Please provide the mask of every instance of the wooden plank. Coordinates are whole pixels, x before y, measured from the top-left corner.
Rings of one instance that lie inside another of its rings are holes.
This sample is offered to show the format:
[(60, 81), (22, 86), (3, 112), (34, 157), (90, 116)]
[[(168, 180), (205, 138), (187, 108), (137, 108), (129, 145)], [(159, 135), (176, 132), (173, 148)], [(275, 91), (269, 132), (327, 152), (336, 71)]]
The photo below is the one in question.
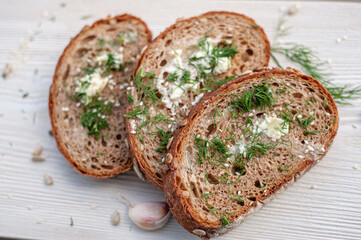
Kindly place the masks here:
[[(161, 238), (176, 239), (198, 239), (181, 228), (173, 218), (162, 230), (151, 232), (141, 230), (132, 224), (127, 215), (127, 207), (119, 198), (120, 193), (134, 202), (150, 200), (164, 200), (163, 193), (138, 179), (133, 171), (112, 179), (100, 180), (84, 177), (75, 172), (58, 151), (54, 139), (47, 134), (50, 127), (47, 106), (48, 89), (57, 60), (67, 43), (84, 25), (111, 14), (131, 13), (145, 19), (155, 36), (179, 17), (189, 17), (210, 10), (228, 10), (244, 13), (255, 19), (265, 30), (272, 41), (281, 7), (290, 7), (294, 2), (250, 2), (213, 0), (201, 1), (115, 1), (89, 2), (84, 0), (66, 1), (66, 7), (62, 8), (59, 2), (42, 0), (34, 2), (16, 0), (3, 2), (0, 11), (0, 68), (10, 61), (12, 51), (23, 54), (28, 60), (21, 64), (7, 81), (1, 80), (0, 99), (0, 236), (5, 237), (43, 239), (157, 239)], [(324, 159), (291, 187), (238, 228), (219, 239), (361, 239), (361, 100), (356, 100), (353, 105), (339, 107), (341, 122), (339, 132), (330, 151)], [(356, 3), (324, 2), (303, 2), (299, 13), (289, 18), (289, 24), (293, 26), (287, 40), (306, 44), (316, 49), (324, 60), (331, 59), (332, 77), (336, 83), (361, 84), (361, 5)], [(32, 151), (40, 142), (44, 148), (45, 162), (35, 163), (31, 161)], [(27, 29), (38, 33), (28, 49), (20, 49), (19, 42), (26, 37)], [(121, 224), (116, 227), (111, 225), (110, 216), (116, 208), (121, 214)], [(54, 178), (54, 186), (44, 185), (42, 176), (47, 173)], [(347, 40), (337, 43), (335, 39), (347, 35)], [(22, 99), (23, 92), (29, 92), (29, 97)], [(75, 226), (70, 226), (71, 216)], [(357, 124), (358, 128), (353, 128), (351, 124)], [(48, 20), (55, 15), (55, 21)], [(86, 20), (83, 16), (92, 16)]]

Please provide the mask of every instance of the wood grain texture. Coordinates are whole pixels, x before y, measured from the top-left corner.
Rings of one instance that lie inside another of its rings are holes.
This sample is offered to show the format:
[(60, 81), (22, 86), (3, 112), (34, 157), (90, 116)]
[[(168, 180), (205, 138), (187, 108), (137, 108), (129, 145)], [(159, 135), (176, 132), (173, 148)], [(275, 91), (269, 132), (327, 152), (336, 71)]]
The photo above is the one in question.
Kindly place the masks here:
[[(119, 198), (120, 193), (135, 203), (150, 200), (164, 200), (163, 193), (138, 179), (133, 171), (115, 178), (106, 180), (93, 179), (79, 175), (60, 154), (53, 138), (48, 135), (50, 124), (47, 109), (48, 90), (56, 63), (63, 49), (84, 24), (89, 24), (110, 14), (130, 13), (140, 17), (147, 23), (155, 36), (179, 17), (188, 17), (212, 10), (228, 10), (243, 13), (255, 19), (265, 30), (272, 42), (274, 36), (276, 23), (280, 13), (279, 8), (292, 6), (293, 2), (252, 2), (209, 0), (195, 2), (158, 0), (154, 1), (84, 1), (17, 1), (1, 1), (0, 16), (0, 70), (11, 60), (11, 52), (21, 53), (27, 58), (6, 81), (0, 79), (0, 237), (45, 239), (196, 239), (180, 227), (173, 218), (162, 230), (151, 232), (142, 230), (132, 224), (127, 215), (127, 207)], [(326, 157), (291, 187), (235, 230), (218, 239), (361, 239), (361, 100), (357, 100), (350, 106), (339, 106), (340, 118), (340, 128), (332, 147)], [(303, 2), (299, 13), (289, 18), (289, 23), (292, 27), (290, 35), (284, 40), (296, 41), (315, 48), (323, 60), (332, 59), (331, 69), (336, 83), (361, 84), (361, 3), (321, 2)], [(44, 148), (43, 156), (47, 156), (47, 161), (36, 163), (31, 161), (32, 152), (39, 142)], [(20, 49), (19, 42), (26, 37), (27, 29), (37, 33), (27, 49)], [(121, 224), (115, 227), (111, 223), (111, 214), (117, 208), (121, 214)], [(43, 183), (43, 176), (46, 172), (53, 177), (54, 185), (48, 186)], [(336, 39), (346, 35), (348, 39), (336, 44)], [(29, 96), (23, 100), (23, 92), (28, 92)], [(61, 7), (60, 2), (65, 2), (67, 7)], [(71, 216), (75, 226), (70, 226)], [(359, 128), (353, 128), (351, 124), (356, 124)], [(48, 20), (55, 15), (55, 21)], [(280, 60), (286, 64), (285, 59)]]

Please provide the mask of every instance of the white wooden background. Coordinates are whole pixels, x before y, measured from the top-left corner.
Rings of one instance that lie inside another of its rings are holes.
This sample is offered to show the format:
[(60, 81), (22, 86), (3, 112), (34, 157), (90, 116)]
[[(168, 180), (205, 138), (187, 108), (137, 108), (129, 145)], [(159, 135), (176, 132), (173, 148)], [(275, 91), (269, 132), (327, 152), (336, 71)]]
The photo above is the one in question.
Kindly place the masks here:
[[(82, 26), (111, 14), (131, 13), (142, 18), (149, 26), (155, 36), (179, 17), (188, 17), (212, 10), (228, 10), (243, 13), (255, 19), (265, 30), (271, 40), (274, 36), (276, 23), (280, 13), (280, 7), (289, 8), (294, 2), (250, 2), (212, 0), (192, 2), (163, 0), (149, 1), (123, 1), (119, 0), (95, 1), (76, 0), (52, 1), (1, 0), (0, 5), (0, 70), (9, 62), (19, 63), (14, 73), (6, 80), (0, 79), (0, 237), (50, 239), (198, 239), (181, 228), (173, 218), (162, 230), (151, 232), (142, 230), (132, 224), (128, 218), (126, 205), (119, 198), (119, 192), (135, 203), (150, 200), (164, 200), (162, 192), (139, 180), (133, 171), (112, 179), (100, 180), (82, 176), (73, 169), (58, 151), (54, 139), (47, 134), (50, 127), (47, 104), (48, 92), (56, 62), (63, 49)], [(302, 178), (258, 213), (235, 230), (219, 239), (361, 239), (361, 100), (357, 100), (350, 106), (339, 106), (341, 120), (339, 132), (328, 155)], [(296, 41), (314, 47), (323, 59), (333, 61), (330, 65), (336, 83), (361, 84), (361, 4), (341, 2), (301, 2), (301, 12), (289, 18), (289, 24), (293, 26), (290, 34), (285, 40)], [(32, 152), (38, 144), (43, 145), (46, 162), (33, 163), (31, 159)], [(121, 213), (121, 224), (113, 227), (110, 216), (116, 208)], [(27, 38), (27, 31), (35, 32), (34, 41), (27, 47), (22, 46), (21, 41)], [(43, 174), (50, 174), (54, 180), (54, 186), (44, 185)], [(13, 54), (27, 58), (21, 63), (12, 59)], [(349, 39), (337, 43), (336, 39), (345, 36)], [(30, 93), (27, 98), (22, 99), (23, 93)], [(75, 225), (70, 226), (71, 216)], [(67, 6), (61, 7), (63, 1)]]

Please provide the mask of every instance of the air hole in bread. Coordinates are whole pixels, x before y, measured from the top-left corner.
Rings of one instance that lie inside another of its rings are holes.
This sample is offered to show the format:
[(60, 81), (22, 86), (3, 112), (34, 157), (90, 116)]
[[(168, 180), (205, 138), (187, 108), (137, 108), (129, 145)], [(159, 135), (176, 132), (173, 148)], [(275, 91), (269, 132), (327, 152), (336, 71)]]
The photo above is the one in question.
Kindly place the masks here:
[(156, 175), (161, 182), (163, 178), (163, 175), (162, 174), (157, 172)]
[(169, 73), (168, 72), (164, 72), (163, 75), (163, 79), (166, 79), (168, 77)]
[(245, 168), (244, 166), (234, 165), (232, 169), (233, 174), (236, 175), (236, 173), (238, 173), (237, 175), (240, 174), (242, 176), (246, 174), (247, 173)]
[(247, 197), (247, 198), (252, 201), (256, 201), (257, 200), (255, 196), (251, 196)]
[(264, 112), (259, 112), (261, 113), (257, 113), (256, 116), (257, 117), (259, 118), (263, 116)]
[(328, 105), (325, 107), (325, 111), (330, 114), (332, 114), (332, 112), (329, 106)]
[(118, 149), (120, 148), (120, 146), (116, 144), (113, 146)]
[(302, 98), (303, 96), (304, 95), (298, 92), (295, 93), (293, 93), (292, 96), (296, 98)]
[(82, 43), (87, 43), (95, 39), (96, 37), (96, 35), (92, 35), (88, 36), (82, 40)]
[(207, 133), (206, 136), (208, 137), (213, 134), (216, 130), (217, 129), (217, 125), (213, 123), (214, 124), (209, 125), (207, 129)]
[(107, 143), (103, 138), (101, 142), (102, 146), (106, 147), (107, 145)]
[(166, 65), (167, 64), (167, 60), (165, 59), (161, 61), (160, 66), (162, 67)]
[(241, 65), (240, 68), (241, 72), (244, 72), (245, 70), (245, 65)]
[(247, 49), (246, 52), (249, 56), (252, 56), (253, 54), (253, 50), (251, 49)]
[(260, 184), (262, 183), (258, 180), (255, 181), (255, 186), (258, 188), (262, 188), (266, 185), (264, 183)]
[(97, 166), (93, 164), (92, 163), (91, 168), (96, 170), (100, 170), (101, 169)]
[(84, 55), (88, 53), (89, 49), (85, 48), (81, 48), (77, 50), (76, 53), (78, 56), (78, 58), (82, 58)]
[(194, 196), (198, 197), (196, 198), (200, 197), (200, 194), (198, 188), (197, 188), (195, 183), (193, 182), (191, 182), (190, 185), (191, 191), (193, 192)]
[(219, 179), (217, 177), (210, 173), (208, 173), (208, 178), (207, 179), (209, 183), (214, 184), (219, 182)]
[(239, 206), (244, 206), (245, 205), (244, 202), (237, 201), (237, 204), (241, 205)]
[(111, 165), (101, 165), (101, 168), (111, 170), (115, 168)]
[(241, 41), (241, 45), (247, 45), (249, 43), (246, 41)]
[(113, 27), (106, 30), (108, 32), (113, 32), (117, 30), (118, 29)]
[(168, 39), (165, 44), (165, 47), (168, 47), (172, 41), (171, 39)]
[(119, 134), (117, 134), (116, 137), (117, 140), (119, 140), (123, 137)]

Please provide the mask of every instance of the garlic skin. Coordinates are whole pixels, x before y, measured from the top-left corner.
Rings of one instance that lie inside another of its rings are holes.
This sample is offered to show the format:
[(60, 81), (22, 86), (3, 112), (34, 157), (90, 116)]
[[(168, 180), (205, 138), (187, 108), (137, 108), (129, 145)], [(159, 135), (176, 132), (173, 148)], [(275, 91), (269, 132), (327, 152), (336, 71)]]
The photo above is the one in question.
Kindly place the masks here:
[(169, 208), (166, 202), (158, 202), (152, 201), (150, 202), (145, 202), (129, 207), (129, 216), (133, 223), (139, 227), (146, 230), (154, 230), (162, 228), (167, 222), (169, 220), (170, 214)]

